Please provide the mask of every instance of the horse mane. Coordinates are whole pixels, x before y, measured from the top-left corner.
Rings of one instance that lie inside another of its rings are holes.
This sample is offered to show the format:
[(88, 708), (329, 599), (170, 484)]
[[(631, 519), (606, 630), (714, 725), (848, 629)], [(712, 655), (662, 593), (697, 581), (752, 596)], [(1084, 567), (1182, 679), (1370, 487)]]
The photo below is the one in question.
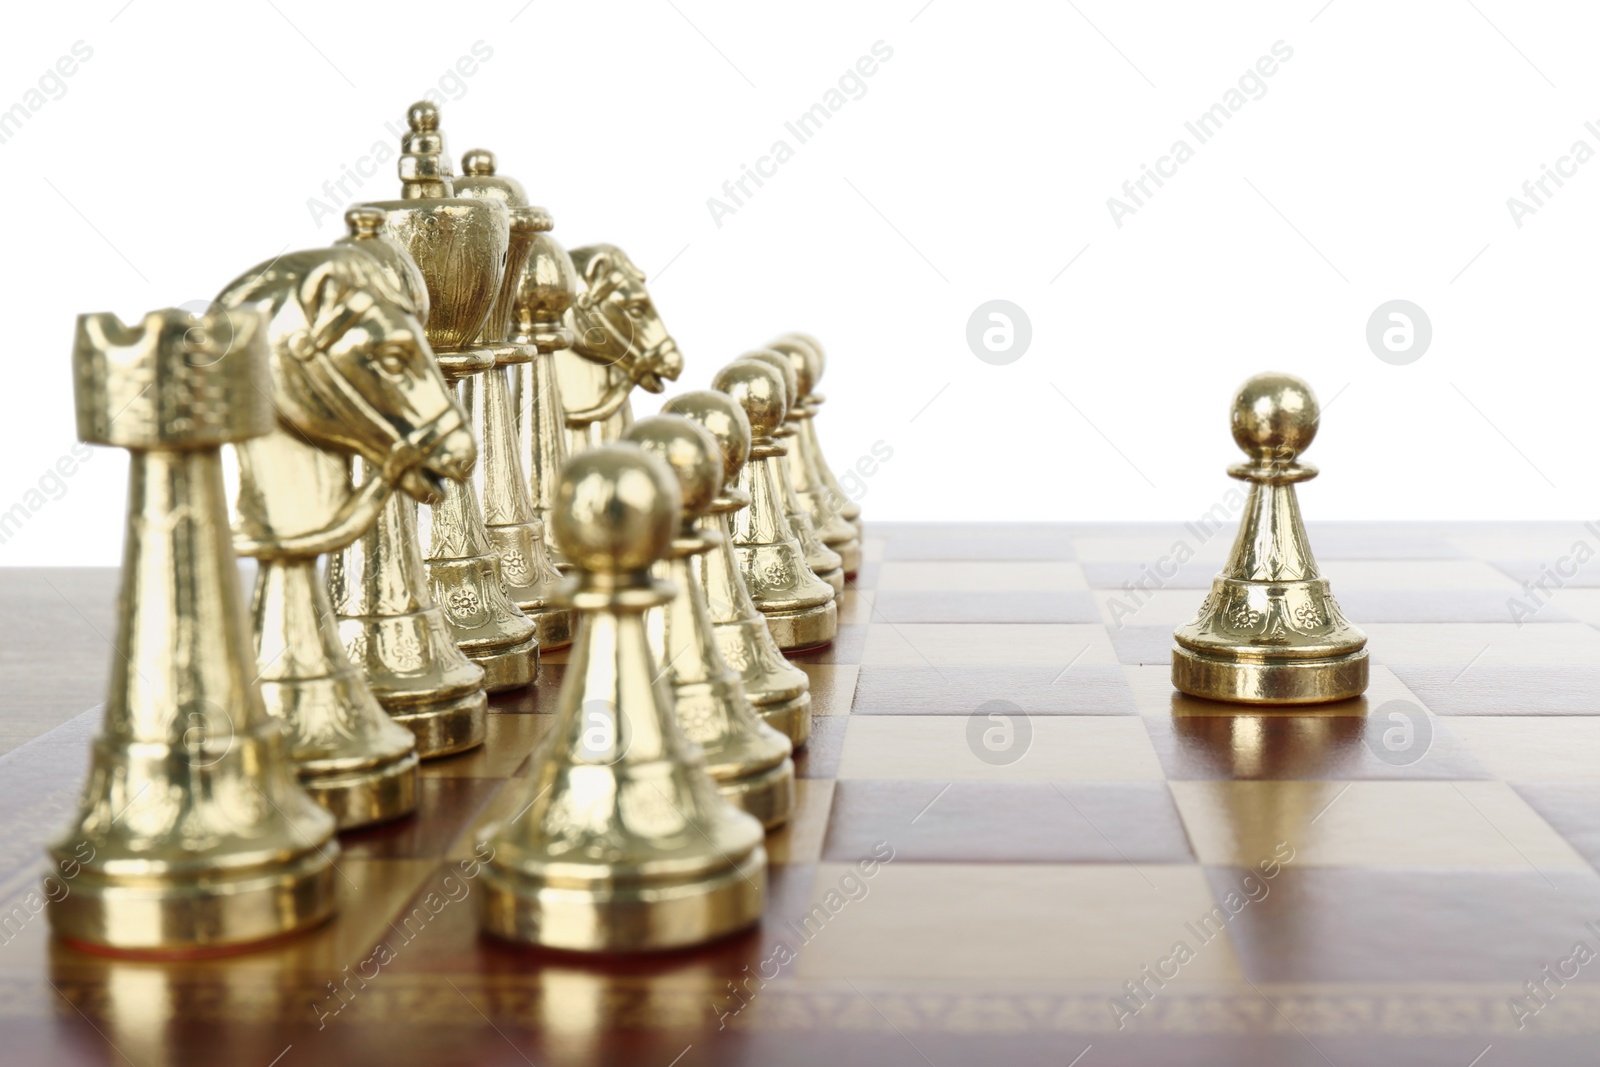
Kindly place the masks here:
[(646, 280), (645, 275), (622, 249), (610, 244), (595, 244), (572, 249), (570, 255), (576, 268), (588, 286), (592, 286), (606, 274), (614, 270), (634, 281), (642, 283)]
[[(355, 248), (335, 247), (307, 250), (279, 257), (246, 272), (224, 288), (215, 303), (226, 308), (253, 306), (267, 313), (275, 343), (288, 343), (301, 356), (331, 344), (350, 327), (373, 298), (415, 312), (414, 301), (371, 256)], [(292, 303), (302, 323), (285, 328), (277, 323), (278, 315)]]

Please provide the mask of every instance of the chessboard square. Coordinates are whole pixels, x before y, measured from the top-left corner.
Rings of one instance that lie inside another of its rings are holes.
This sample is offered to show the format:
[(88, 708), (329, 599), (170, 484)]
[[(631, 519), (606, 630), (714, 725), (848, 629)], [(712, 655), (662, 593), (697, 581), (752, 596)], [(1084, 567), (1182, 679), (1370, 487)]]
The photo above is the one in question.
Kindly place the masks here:
[(861, 662), (868, 629), (866, 624), (841, 624), (833, 641), (823, 646), (809, 650), (785, 654), (788, 659), (798, 665), (811, 664), (857, 664)]
[(389, 859), (433, 858), (447, 853), (463, 835), (506, 783), (504, 779), (469, 777), (420, 777), (417, 784), (417, 809), (412, 815), (387, 823), (341, 834), (339, 840), (344, 856)]
[[(1536, 603), (1533, 597), (1519, 595), (1513, 599), (1520, 602), (1517, 618), (1525, 622), (1544, 621), (1551, 617), (1565, 617), (1575, 619), (1591, 626), (1600, 625), (1600, 588), (1571, 587), (1558, 589), (1551, 595), (1540, 594), (1541, 603)], [(1512, 607), (1508, 605), (1506, 609), (1508, 615)]]
[(875, 589), (857, 587), (847, 583), (844, 594), (836, 596), (835, 600), (838, 622), (842, 625), (860, 626), (871, 622), (875, 611), (875, 602), (879, 594)]
[(1304, 710), (1296, 708), (1254, 709), (1237, 705), (1220, 705), (1175, 695), (1173, 704), (1208, 703), (1228, 710), (1193, 714), (1176, 706), (1170, 716), (1149, 715), (1144, 721), (1169, 780), (1450, 780), (1487, 779), (1492, 776), (1444, 720), (1428, 715), (1416, 704), (1380, 715), (1383, 706), (1365, 697)]
[(839, 779), (963, 781), (1160, 781), (1162, 773), (1143, 722), (1138, 717), (1088, 716), (1012, 716), (1004, 723), (985, 716), (850, 716), (838, 769)]
[[(1345, 616), (1364, 628), (1377, 624), (1410, 623), (1501, 623), (1514, 620), (1507, 606), (1507, 594), (1502, 591), (1483, 589), (1454, 590), (1364, 589), (1344, 590), (1335, 585), (1336, 597)], [(1573, 616), (1553, 605), (1548, 606), (1541, 612), (1522, 621), (1546, 623), (1573, 623)]]
[[(795, 781), (795, 809), (789, 821), (782, 826), (768, 831), (766, 845), (769, 863), (776, 865), (790, 865), (816, 862), (821, 856), (824, 840), (828, 829), (836, 782), (829, 779), (801, 778)], [(854, 854), (842, 858), (855, 859)]]
[(882, 590), (876, 594), (871, 612), (873, 620), (896, 624), (933, 623), (1028, 624), (1093, 623), (1100, 617), (1088, 591), (998, 592)]
[[(1600, 563), (1592, 556), (1580, 564), (1570, 555), (1562, 554), (1542, 559), (1526, 558), (1491, 558), (1490, 562), (1518, 586), (1519, 598), (1531, 603), (1535, 594), (1541, 599), (1547, 599), (1546, 590), (1600, 589)], [(1590, 552), (1599, 555), (1592, 546)]]
[(850, 713), (855, 696), (860, 668), (849, 664), (830, 664), (796, 663), (797, 667), (807, 675), (810, 683), (811, 711), (814, 716), (846, 715)]
[(1347, 866), (1372, 867), (1456, 867), (1525, 870), (1549, 873), (1586, 867), (1579, 855), (1503, 781), (1173, 781), (1169, 783), (1200, 861), (1209, 866), (1254, 866), (1285, 842), (1296, 851), (1296, 867)]
[(1154, 573), (1163, 577), (1175, 568), (1191, 566), (1196, 562), (1215, 573), (1227, 559), (1233, 537), (1232, 520), (1226, 527), (1211, 526), (1208, 537), (1197, 536), (1208, 531), (1199, 527), (1191, 529), (1179, 524), (1156, 524), (1142, 525), (1121, 533), (1095, 533), (1072, 537), (1077, 559), (1085, 563), (1133, 564), (1143, 573)]
[[(1139, 975), (1141, 967), (1169, 954), (1187, 919), (1208, 912), (1213, 903), (1201, 869), (1191, 866), (900, 863), (898, 858), (878, 866), (872, 879), (861, 879), (855, 867), (824, 863), (818, 869), (808, 930), (812, 938), (798, 949), (797, 972), (802, 979), (885, 978), (1105, 982), (1112, 988)], [(1241, 974), (1229, 941), (1220, 939), (1198, 952), (1183, 972), (1192, 981), (1227, 980)], [(852, 901), (839, 886), (848, 877), (846, 888), (861, 885)]]
[(1585, 781), (1581, 782), (1535, 782), (1513, 783), (1513, 787), (1533, 809), (1537, 812), (1596, 869), (1600, 870), (1600, 811), (1600, 782)]
[(797, 778), (831, 779), (837, 777), (847, 726), (852, 717), (845, 715), (834, 715), (822, 716), (813, 714), (810, 737), (807, 743), (794, 751), (793, 758)]
[(863, 665), (886, 666), (916, 666), (956, 664), (991, 666), (1019, 665), (1054, 666), (1059, 670), (1074, 662), (1086, 665), (1109, 665), (1118, 662), (1103, 627), (1097, 624), (881, 624), (867, 626), (866, 642), (859, 661)]
[(884, 561), (1070, 561), (1075, 559), (1068, 525), (1041, 523), (941, 523), (937, 524), (885, 524), (887, 539)]
[(1458, 591), (1481, 590), (1500, 592), (1504, 596), (1520, 592), (1519, 586), (1501, 571), (1488, 563), (1474, 559), (1352, 559), (1332, 558), (1325, 552), (1319, 552), (1320, 571), (1331, 583), (1337, 596), (1356, 590), (1392, 591)]
[(1600, 630), (1578, 623), (1552, 623), (1519, 626), (1509, 621), (1502, 623), (1390, 623), (1360, 624), (1368, 634), (1372, 659), (1390, 665), (1456, 666), (1460, 668), (1495, 666), (1524, 666), (1549, 667), (1600, 663)]
[(1553, 781), (1600, 781), (1600, 717), (1484, 716), (1456, 716), (1449, 719), (1449, 726), (1461, 736), (1487, 768), (1499, 778), (1514, 782)]
[[(1204, 590), (1210, 588), (1222, 564), (1219, 560), (1208, 558), (1190, 559), (1182, 563), (1162, 557), (1154, 561), (1106, 561), (1084, 562), (1080, 565), (1089, 588), (1126, 591), (1135, 586), (1151, 590)], [(1194, 594), (1196, 607), (1204, 594)]]
[(1081, 566), (1075, 562), (961, 561), (895, 561), (884, 564), (877, 588), (882, 591), (996, 593), (1081, 591), (1087, 588)]
[(1148, 590), (1096, 590), (1093, 594), (1099, 613), (1099, 617), (1114, 634), (1121, 629), (1159, 627), (1167, 633), (1169, 640), (1173, 629), (1195, 617), (1206, 594), (1187, 588)]
[(1448, 542), (1469, 556), (1486, 560), (1529, 560), (1553, 566), (1565, 557), (1584, 554), (1578, 547), (1581, 542), (1587, 544), (1587, 555), (1593, 557), (1600, 540), (1584, 526), (1576, 523), (1523, 523), (1481, 524), (1455, 523), (1445, 537)]
[(898, 862), (1007, 863), (1193, 863), (1187, 839), (1168, 790), (1160, 782), (1132, 783), (934, 782), (848, 780), (837, 783), (823, 859), (845, 861), (867, 854), (879, 840), (892, 840)]
[(1600, 692), (1600, 665), (1530, 665), (1484, 666), (1481, 661), (1468, 667), (1395, 665), (1394, 673), (1433, 713), (1444, 716), (1484, 715), (1489, 716), (1594, 715), (1598, 712), (1596, 694)]
[(1107, 637), (1113, 647), (1118, 662), (1127, 665), (1164, 665), (1170, 668), (1172, 650), (1174, 643), (1172, 626), (1125, 626), (1107, 628)]
[(1447, 527), (1429, 528), (1421, 524), (1384, 525), (1360, 521), (1307, 521), (1307, 536), (1319, 559), (1434, 560), (1471, 557), (1446, 535)]
[(862, 666), (853, 709), (856, 714), (970, 715), (992, 701), (1007, 701), (1029, 715), (1131, 715), (1137, 713), (1121, 666), (1084, 665), (1081, 661), (1066, 667), (989, 667), (960, 665), (926, 666)]
[(462, 754), (420, 762), (421, 777), (513, 778), (517, 776), (531, 752), (548, 733), (555, 720), (554, 715), (507, 713), (492, 709), (486, 720), (485, 743)]
[(1564, 872), (1551, 883), (1532, 870), (1477, 870), (1469, 872), (1408, 869), (1303, 868), (1298, 857), (1268, 881), (1259, 872), (1227, 868), (1207, 869), (1212, 890), (1220, 901), (1229, 891), (1256, 896), (1228, 921), (1228, 929), (1245, 974), (1253, 982), (1314, 983), (1492, 983), (1518, 995), (1525, 980), (1538, 978), (1540, 966), (1567, 957), (1578, 938), (1594, 943), (1585, 925), (1600, 913), (1600, 880), (1591, 872)]

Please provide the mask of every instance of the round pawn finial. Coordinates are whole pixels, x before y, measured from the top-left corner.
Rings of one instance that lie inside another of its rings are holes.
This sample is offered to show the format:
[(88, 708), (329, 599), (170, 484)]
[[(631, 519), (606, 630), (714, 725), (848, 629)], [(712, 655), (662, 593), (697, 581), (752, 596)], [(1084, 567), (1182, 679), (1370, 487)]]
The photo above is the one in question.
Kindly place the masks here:
[(739, 360), (751, 360), (760, 362), (775, 368), (782, 378), (785, 392), (785, 415), (794, 410), (798, 400), (799, 390), (798, 377), (792, 364), (787, 356), (771, 349), (763, 348), (750, 351), (741, 356)]
[(1292, 462), (1312, 443), (1318, 428), (1320, 409), (1310, 386), (1299, 378), (1283, 373), (1264, 373), (1253, 377), (1242, 385), (1234, 399), (1231, 420), (1233, 439), (1243, 451), (1258, 461)]
[(348, 208), (344, 215), (350, 237), (356, 238), (369, 238), (381, 236), (386, 224), (387, 216), (383, 209), (368, 205)]
[(810, 349), (816, 358), (815, 371), (813, 378), (813, 386), (819, 381), (825, 369), (826, 356), (822, 344), (812, 335), (798, 331), (790, 331), (783, 336), (788, 339), (797, 340)]
[(589, 449), (572, 458), (562, 469), (553, 519), (556, 535), (569, 562), (591, 574), (617, 575), (644, 571), (664, 555), (672, 539), (681, 509), (680, 492), (672, 472), (658, 459), (631, 445), (606, 445)]
[(682, 517), (687, 524), (705, 514), (714, 502), (722, 483), (723, 457), (718, 443), (707, 430), (683, 416), (666, 414), (646, 417), (635, 422), (624, 435), (624, 439), (637, 445), (645, 452), (662, 460), (675, 474), (681, 493)]
[(436, 131), (439, 127), (439, 111), (437, 105), (427, 101), (419, 101), (408, 107), (407, 118), (408, 124), (413, 131)]
[(749, 420), (741, 406), (725, 393), (707, 390), (683, 393), (667, 401), (662, 408), (662, 413), (683, 416), (704, 427), (716, 441), (722, 454), (724, 484), (734, 485), (749, 458), (752, 433)]
[(796, 404), (803, 404), (812, 392), (818, 372), (817, 358), (813, 349), (799, 338), (786, 334), (768, 343), (767, 350), (779, 353), (787, 358), (796, 376)]
[(783, 422), (787, 413), (787, 390), (784, 377), (776, 366), (759, 360), (739, 359), (720, 370), (711, 382), (713, 388), (728, 395), (743, 408), (751, 428), (753, 443), (770, 439)]
[(462, 167), (464, 175), (475, 176), (491, 176), (496, 174), (496, 160), (492, 151), (480, 148), (467, 151), (462, 158)]

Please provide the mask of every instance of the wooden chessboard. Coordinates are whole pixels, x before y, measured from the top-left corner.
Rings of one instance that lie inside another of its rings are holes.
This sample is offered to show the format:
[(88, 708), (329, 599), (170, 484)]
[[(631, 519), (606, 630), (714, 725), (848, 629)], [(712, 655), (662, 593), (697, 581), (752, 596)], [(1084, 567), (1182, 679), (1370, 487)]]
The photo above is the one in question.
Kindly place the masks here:
[[(171, 964), (111, 961), (57, 946), (23, 901), (41, 873), (40, 843), (68, 821), (96, 717), (88, 711), (0, 755), (0, 1062), (10, 1065), (222, 1063), (252, 1067), (340, 1064), (920, 1065), (1003, 1064), (1540, 1065), (1596, 1063), (1600, 1051), (1600, 561), (1574, 561), (1574, 545), (1600, 546), (1600, 536), (1573, 525), (1312, 525), (1312, 542), (1347, 616), (1369, 634), (1373, 679), (1366, 699), (1317, 709), (1256, 712), (1177, 697), (1168, 684), (1170, 630), (1194, 611), (1232, 536), (1200, 526), (875, 526), (835, 644), (799, 659), (812, 679), (816, 716), (792, 826), (770, 837), (770, 899), (761, 927), (709, 947), (654, 958), (582, 959), (516, 948), (479, 936), (470, 861), (476, 826), (518, 802), (518, 777), (547, 726), (565, 656), (549, 656), (537, 691), (494, 702), (486, 747), (424, 768), (419, 813), (398, 824), (346, 836), (338, 866), (346, 895), (338, 918), (315, 933), (241, 957)], [(111, 575), (10, 572), (3, 677), (27, 724), (103, 678)], [(1534, 606), (1520, 584), (1548, 567), (1562, 587)], [(69, 678), (50, 651), (73, 646)]]

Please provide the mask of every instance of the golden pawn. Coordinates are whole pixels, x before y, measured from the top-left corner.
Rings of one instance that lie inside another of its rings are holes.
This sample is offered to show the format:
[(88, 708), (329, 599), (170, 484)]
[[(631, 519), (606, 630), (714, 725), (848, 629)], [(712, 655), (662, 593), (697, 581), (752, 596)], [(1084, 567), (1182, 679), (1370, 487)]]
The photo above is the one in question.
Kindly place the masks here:
[(814, 460), (823, 482), (831, 492), (834, 500), (842, 502), (838, 507), (840, 516), (855, 527), (858, 539), (864, 539), (864, 526), (859, 503), (849, 497), (828, 464), (818, 438), (814, 418), (826, 398), (814, 389), (825, 371), (826, 358), (822, 345), (811, 335), (791, 330), (781, 339), (797, 341), (809, 348), (816, 358), (811, 390), (803, 400), (813, 416), (798, 426), (800, 444)]
[(540, 352), (526, 335), (510, 336), (526, 279), (526, 266), (542, 235), (554, 225), (545, 209), (528, 205), (520, 183), (496, 173), (495, 157), (487, 149), (469, 151), (462, 159), (464, 176), (454, 180), (456, 196), (499, 200), (509, 208), (511, 245), (499, 295), (478, 342), (496, 353), (497, 366), (463, 382), (463, 397), (480, 440), (484, 441), (483, 460), (475, 469), (475, 485), (483, 508), (486, 530), (500, 557), (500, 574), (509, 597), (534, 624), (537, 646), (544, 651), (571, 643), (572, 614), (552, 602), (561, 578), (547, 550), (544, 522), (534, 507), (517, 423), (520, 400), (515, 384)]
[(525, 462), (533, 511), (543, 524), (545, 544), (554, 565), (563, 572), (568, 569), (554, 538), (553, 508), (560, 472), (568, 456), (566, 411), (556, 367), (559, 354), (568, 351), (574, 342), (569, 313), (581, 287), (569, 254), (551, 234), (554, 222), (547, 213), (545, 220), (550, 224), (537, 233), (520, 281), (509, 334), (511, 342), (530, 346), (535, 353), (531, 363), (513, 370), (513, 391), (520, 455)]
[(809, 402), (820, 361), (810, 346), (795, 338), (781, 337), (769, 343), (766, 349), (787, 357), (796, 377), (796, 397), (786, 416), (788, 465), (795, 492), (822, 543), (841, 557), (844, 578), (854, 577), (860, 569), (862, 551), (859, 531), (843, 514), (846, 498), (833, 492), (823, 477), (816, 452), (808, 441), (815, 439), (810, 424), (815, 414)]
[(578, 628), (550, 737), (536, 752), (526, 791), (528, 802), (517, 815), (486, 830), (494, 855), (484, 870), (484, 928), (493, 935), (552, 948), (591, 952), (657, 951), (697, 944), (746, 927), (759, 919), (765, 896), (766, 860), (761, 823), (727, 804), (705, 772), (702, 752), (680, 732), (670, 695), (652, 655), (643, 615), (673, 599), (674, 589), (651, 576), (650, 568), (668, 552), (680, 509), (680, 495), (671, 473), (660, 461), (629, 444), (591, 448), (568, 462), (561, 479), (555, 516), (558, 537), (576, 571), (565, 599), (580, 612)]
[[(464, 402), (467, 382), (497, 368), (504, 345), (480, 342), (495, 307), (507, 305), (504, 282), (512, 246), (509, 209), (495, 197), (456, 197), (436, 106), (420, 101), (408, 110), (409, 129), (399, 164), (403, 199), (372, 204), (386, 212), (390, 232), (418, 265), (430, 295), (427, 335), (446, 379)], [(538, 653), (534, 625), (509, 598), (501, 573), (502, 561), (488, 532), (477, 487), (470, 482), (445, 482), (442, 503), (433, 506), (426, 561), (431, 591), (464, 654), (484, 670), (484, 687), (490, 694), (530, 685), (537, 673)], [(499, 463), (508, 446), (500, 432), (479, 439), (480, 465)], [(487, 416), (494, 410), (486, 405), (479, 409)], [(518, 245), (525, 257), (529, 245)]]
[(1343, 618), (1326, 579), (1320, 576), (1306, 535), (1294, 484), (1317, 476), (1317, 468), (1296, 462), (1316, 434), (1321, 413), (1308, 384), (1287, 374), (1261, 374), (1247, 381), (1233, 400), (1232, 423), (1233, 438), (1251, 461), (1228, 468), (1231, 476), (1250, 483), (1250, 493), (1231, 555), (1194, 619), (1176, 630), (1172, 674), (1174, 687), (1193, 696), (1251, 704), (1304, 704), (1341, 700), (1361, 695), (1368, 683), (1366, 636)]
[(664, 461), (676, 476), (682, 497), (682, 524), (665, 558), (652, 567), (653, 576), (678, 588), (674, 600), (647, 613), (646, 622), (653, 651), (672, 689), (678, 722), (688, 740), (702, 746), (708, 773), (726, 799), (771, 829), (788, 821), (794, 806), (794, 770), (789, 739), (758, 718), (744, 694), (740, 679), (723, 661), (712, 628), (699, 575), (704, 555), (714, 547), (719, 537), (696, 527), (709, 510), (722, 482), (723, 458), (719, 444), (704, 428), (681, 416), (659, 415), (636, 421), (623, 438)]
[(784, 450), (782, 460), (774, 465), (775, 477), (782, 495), (784, 511), (803, 549), (808, 565), (817, 576), (832, 587), (836, 595), (843, 593), (845, 583), (843, 559), (821, 540), (808, 509), (798, 496), (791, 473), (791, 460), (794, 455), (795, 428), (786, 414), (796, 407), (798, 395), (797, 376), (788, 358), (772, 350), (755, 350), (739, 358), (764, 362), (778, 371), (783, 378), (785, 390), (785, 422), (774, 431), (773, 437)]
[(752, 430), (742, 407), (726, 394), (708, 390), (678, 394), (663, 405), (662, 413), (685, 416), (704, 427), (717, 442), (724, 461), (722, 489), (696, 525), (715, 540), (711, 548), (698, 558), (695, 568), (723, 660), (740, 673), (742, 687), (750, 703), (766, 724), (788, 737), (795, 749), (807, 743), (811, 732), (811, 700), (808, 674), (786, 660), (772, 637), (767, 621), (752, 601), (731, 548), (730, 516), (749, 506), (750, 496), (737, 485), (749, 457)]
[(48, 903), (50, 923), (69, 942), (138, 954), (168, 955), (235, 947), (284, 935), (325, 920), (334, 910), (334, 819), (299, 786), (279, 721), (269, 716), (261, 700), (228, 523), (220, 447), (271, 431), (275, 425), (263, 320), (259, 313), (214, 311), (198, 317), (168, 308), (130, 327), (108, 313), (80, 316), (74, 356), (78, 433), (85, 442), (124, 448), (130, 453), (129, 495), (116, 644), (102, 730), (92, 743), (89, 772), (75, 823), (48, 850), (55, 863), (78, 870), (69, 893)]
[(829, 644), (837, 634), (838, 624), (834, 588), (814, 575), (787, 516), (782, 482), (784, 447), (773, 438), (785, 418), (787, 390), (781, 370), (765, 361), (740, 359), (720, 370), (713, 380), (713, 388), (730, 396), (743, 408), (752, 430), (750, 460), (740, 473), (738, 488), (750, 498), (750, 505), (732, 514), (730, 524), (731, 544), (749, 595), (766, 620), (774, 640), (785, 653)]

